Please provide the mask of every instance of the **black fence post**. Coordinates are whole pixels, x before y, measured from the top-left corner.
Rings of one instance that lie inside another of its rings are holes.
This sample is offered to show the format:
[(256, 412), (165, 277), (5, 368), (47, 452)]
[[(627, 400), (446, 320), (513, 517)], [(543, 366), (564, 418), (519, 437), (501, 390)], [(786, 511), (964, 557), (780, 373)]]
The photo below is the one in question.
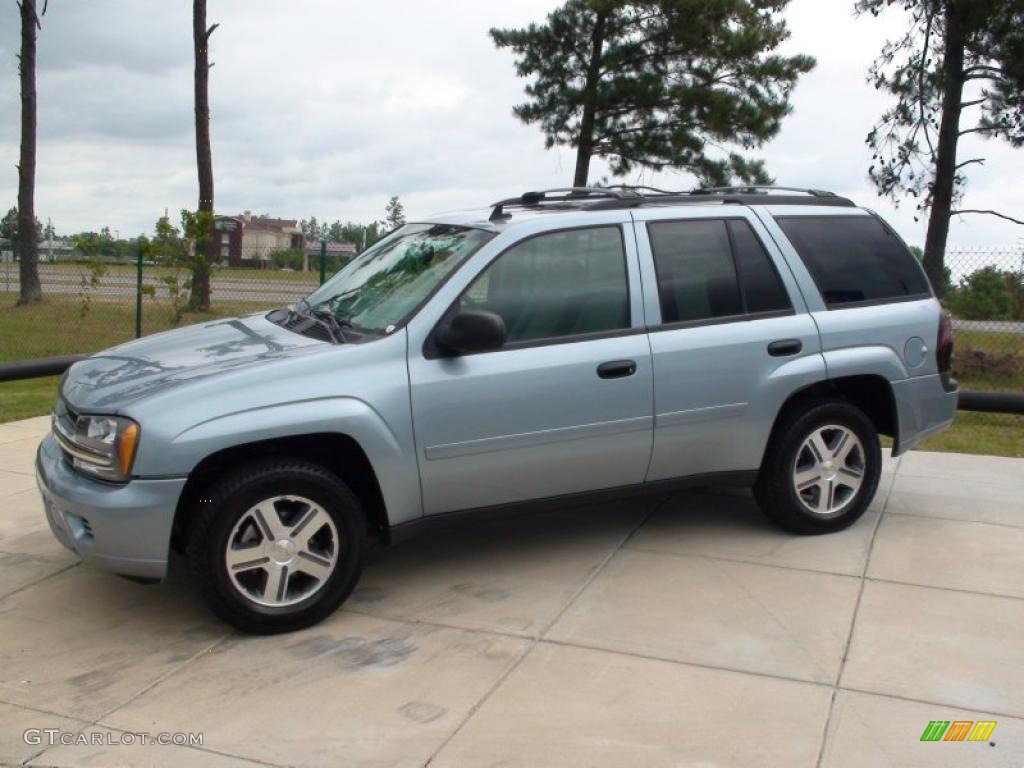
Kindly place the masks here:
[(320, 243), (319, 270), (319, 282), (322, 286), (325, 281), (326, 253), (326, 240), (322, 239)]
[(140, 338), (142, 334), (142, 297), (143, 275), (143, 252), (141, 240), (137, 242), (136, 267), (136, 307), (135, 330), (135, 338)]

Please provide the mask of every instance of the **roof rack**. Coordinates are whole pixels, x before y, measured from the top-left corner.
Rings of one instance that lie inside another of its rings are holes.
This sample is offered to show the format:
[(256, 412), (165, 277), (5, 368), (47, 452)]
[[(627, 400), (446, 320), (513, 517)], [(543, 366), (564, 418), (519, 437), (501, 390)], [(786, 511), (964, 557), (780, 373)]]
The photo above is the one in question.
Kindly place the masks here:
[[(647, 186), (612, 185), (607, 187), (573, 187), (527, 192), (517, 197), (504, 199), (494, 204), (489, 220), (496, 221), (512, 217), (505, 209), (509, 207), (540, 208), (549, 203), (559, 203), (561, 207), (569, 207), (582, 210), (609, 210), (661, 204), (718, 202), (724, 204), (757, 205), (807, 205), (855, 207), (855, 202), (824, 190), (765, 185), (750, 185), (694, 189), (686, 191), (670, 191)], [(773, 196), (770, 192), (784, 192)]]
[(533, 207), (538, 206), (542, 203), (559, 202), (581, 202), (588, 199), (602, 199), (621, 200), (627, 197), (639, 197), (636, 193), (625, 192), (613, 187), (568, 187), (526, 192), (518, 197), (508, 198), (492, 204), (493, 210), (489, 218), (492, 221), (508, 218), (511, 216), (503, 210), (507, 207)]
[(824, 190), (805, 188), (768, 185), (742, 185), (738, 186), (731, 186), (700, 188), (692, 190), (690, 194), (698, 195), (728, 193), (753, 194), (765, 194), (769, 192), (791, 192), (802, 193), (817, 197), (838, 197), (835, 193)]

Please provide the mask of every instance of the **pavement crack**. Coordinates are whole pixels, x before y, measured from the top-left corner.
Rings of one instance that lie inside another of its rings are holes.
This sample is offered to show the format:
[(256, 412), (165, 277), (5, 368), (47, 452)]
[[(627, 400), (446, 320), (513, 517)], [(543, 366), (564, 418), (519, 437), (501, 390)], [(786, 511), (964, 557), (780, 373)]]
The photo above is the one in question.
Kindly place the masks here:
[(38, 586), (40, 584), (81, 565), (81, 560), (67, 565), (34, 581), (17, 588), (0, 596), (0, 601), (10, 598), (32, 587)]
[(208, 647), (197, 652), (181, 663), (159, 676), (123, 702), (101, 714), (92, 721), (92, 725), (98, 725), (102, 727), (116, 727), (103, 724), (100, 721), (137, 700), (143, 695), (174, 675), (199, 658), (222, 645), (227, 640), (236, 635), (235, 631), (229, 631)]
[(900, 468), (898, 464), (894, 470), (884, 502), (875, 522), (864, 563), (860, 576), (860, 585), (854, 607), (849, 630), (837, 674), (833, 685), (827, 714), (823, 728), (818, 756), (816, 764), (817, 768), (821, 768), (824, 758), (831, 724), (840, 683), (849, 654), (865, 587), (868, 580), (866, 575), (868, 571), (878, 532), (887, 511), (895, 484), (895, 477)]

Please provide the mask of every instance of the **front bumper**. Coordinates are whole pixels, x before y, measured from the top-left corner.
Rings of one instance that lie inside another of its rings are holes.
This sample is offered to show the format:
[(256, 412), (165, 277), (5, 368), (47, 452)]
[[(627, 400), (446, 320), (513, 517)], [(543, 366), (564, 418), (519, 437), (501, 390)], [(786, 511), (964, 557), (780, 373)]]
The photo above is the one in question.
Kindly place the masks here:
[(36, 476), (48, 522), (57, 540), (85, 561), (122, 575), (151, 579), (163, 579), (166, 573), (171, 531), (178, 501), (185, 484), (185, 478), (165, 479), (135, 479), (123, 485), (108, 484), (85, 477), (71, 468), (53, 437), (49, 434), (39, 446), (36, 463)]

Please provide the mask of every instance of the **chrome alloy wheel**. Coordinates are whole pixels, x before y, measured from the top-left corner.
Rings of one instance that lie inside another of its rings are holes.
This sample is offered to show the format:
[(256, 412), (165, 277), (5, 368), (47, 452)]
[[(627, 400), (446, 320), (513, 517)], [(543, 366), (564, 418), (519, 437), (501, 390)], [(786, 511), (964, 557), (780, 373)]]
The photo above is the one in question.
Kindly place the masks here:
[(817, 429), (806, 439), (797, 453), (792, 474), (795, 491), (803, 506), (813, 514), (822, 517), (834, 517), (840, 514), (855, 498), (864, 480), (866, 469), (864, 447), (855, 433), (847, 427), (838, 425), (826, 425)]
[(336, 568), (340, 546), (338, 532), (334, 522), (322, 507), (308, 499), (296, 496), (276, 496), (258, 503), (241, 516), (229, 536), (225, 554), (225, 563), (232, 585), (247, 599), (262, 606), (282, 607), (294, 604), (311, 596), (324, 586)]

